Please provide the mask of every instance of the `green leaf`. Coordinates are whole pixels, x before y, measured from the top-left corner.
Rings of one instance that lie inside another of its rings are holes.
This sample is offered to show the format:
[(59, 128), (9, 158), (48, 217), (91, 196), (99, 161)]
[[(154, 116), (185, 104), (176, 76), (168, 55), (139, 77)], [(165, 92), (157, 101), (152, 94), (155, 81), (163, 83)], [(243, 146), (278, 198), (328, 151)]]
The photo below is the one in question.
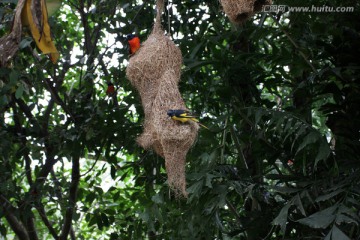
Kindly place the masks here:
[(330, 230), (324, 239), (325, 240), (331, 240), (332, 230)]
[(197, 182), (190, 186), (187, 190), (188, 193), (193, 195), (191, 196), (190, 196), (189, 200), (191, 200), (196, 197), (199, 197), (201, 193), (201, 190), (203, 186), (203, 181), (201, 180)]
[(123, 181), (126, 179), (129, 173), (129, 171), (127, 171), (121, 176), (120, 180)]
[(89, 128), (86, 133), (86, 140), (90, 140), (91, 139), (95, 136), (94, 129), (93, 128)]
[(297, 136), (298, 134), (297, 138), (299, 135), (298, 131), (297, 133), (298, 128), (302, 127), (301, 126), (301, 123), (297, 122), (296, 122), (293, 127), (290, 120), (289, 120), (286, 127), (285, 126), (284, 131), (287, 135), (284, 137), (283, 142), (285, 142), (288, 138), (288, 137), (292, 136), (296, 131)]
[(19, 99), (23, 96), (24, 88), (22, 84), (20, 84), (17, 89), (15, 93), (15, 97), (18, 99)]
[(318, 162), (322, 160), (326, 160), (329, 156), (331, 152), (329, 145), (325, 140), (321, 140), (323, 141), (320, 141), (320, 145), (319, 147), (317, 157), (316, 155), (314, 166), (316, 167)]
[(199, 43), (195, 46), (190, 54), (189, 58), (192, 59), (194, 59), (200, 48), (202, 47), (203, 43), (204, 42), (201, 42)]
[(210, 174), (206, 174), (205, 182), (205, 186), (206, 186), (210, 188), (212, 188), (212, 179), (217, 176)]
[(85, 201), (89, 204), (93, 204), (92, 203), (95, 199), (97, 196), (94, 192), (90, 192), (86, 197)]
[(13, 72), (12, 70), (9, 76), (11, 86), (12, 85), (16, 85), (17, 82), (19, 78), (19, 73), (17, 71), (13, 70)]
[(27, 37), (23, 39), (22, 40), (19, 45), (19, 49), (23, 49), (29, 46), (31, 46), (29, 45), (33, 42), (32, 38), (28, 37)]
[(297, 221), (298, 222), (302, 224), (306, 225), (312, 228), (324, 228), (328, 227), (331, 223), (333, 223), (336, 217), (335, 212), (338, 207), (338, 205), (335, 205), (315, 213), (306, 218), (303, 218)]
[(159, 194), (155, 194), (157, 195), (152, 196), (152, 198), (151, 198), (154, 203), (158, 204), (162, 204), (164, 200), (163, 201), (163, 197)]
[(348, 236), (341, 231), (336, 225), (334, 225), (331, 231), (332, 231), (331, 239), (334, 240), (351, 240)]
[(298, 153), (304, 148), (308, 145), (314, 143), (318, 140), (319, 136), (319, 133), (314, 131), (311, 131), (303, 140), (299, 146), (296, 151), (296, 152), (295, 156)]
[(274, 187), (270, 187), (277, 192), (282, 193), (295, 193), (300, 191), (302, 189), (298, 188), (294, 188), (285, 186), (282, 187), (278, 186), (272, 186)]
[(288, 203), (282, 208), (280, 212), (277, 216), (272, 222), (273, 225), (280, 225), (282, 233), (283, 231), (283, 234), (286, 230), (286, 225), (288, 217), (288, 211), (291, 205), (292, 204)]
[(94, 217), (97, 225), (98, 227), (98, 229), (102, 230), (104, 226), (104, 225), (100, 216), (99, 215), (95, 215)]
[(306, 216), (306, 213), (304, 208), (299, 194), (295, 194), (297, 195), (292, 199), (293, 202), (304, 216)]
[(257, 109), (255, 113), (255, 120), (254, 125), (258, 125), (260, 120), (262, 117), (264, 113), (262, 109)]
[[(287, 175), (271, 174), (267, 174), (266, 177), (267, 179), (274, 180), (291, 181), (296, 181), (297, 177), (293, 175)], [(296, 192), (295, 189), (286, 187), (285, 188), (284, 186), (284, 191), (287, 191)], [(281, 188), (283, 188), (283, 187), (280, 187), (279, 191), (281, 191)], [(276, 185), (275, 187), (277, 187)]]
[(6, 237), (7, 233), (7, 228), (2, 224), (0, 224), (0, 234), (5, 237)]
[(120, 239), (120, 236), (116, 233), (111, 233), (110, 236), (110, 240), (116, 240)]
[(117, 171), (115, 166), (113, 165), (111, 165), (110, 172), (111, 178), (114, 179), (116, 178), (116, 173)]
[(357, 225), (359, 225), (359, 222), (352, 218), (346, 215), (342, 214), (338, 214), (336, 217), (336, 218), (335, 222), (340, 225), (341, 224), (343, 223), (348, 224), (353, 223)]
[(219, 152), (216, 148), (215, 150), (211, 152), (211, 153), (208, 157), (207, 161), (209, 165), (215, 164), (218, 159), (219, 155)]
[(106, 214), (102, 212), (101, 214), (101, 218), (103, 225), (103, 226), (108, 227), (110, 225), (109, 220)]
[(331, 192), (325, 195), (320, 196), (315, 199), (315, 202), (319, 202), (324, 201), (330, 199), (335, 196), (345, 191), (344, 189), (338, 189), (338, 190)]
[(350, 208), (342, 204), (339, 208), (337, 217), (336, 222), (337, 223), (339, 224), (343, 222), (350, 223), (354, 223), (359, 226), (360, 222), (360, 217), (358, 216), (354, 207)]

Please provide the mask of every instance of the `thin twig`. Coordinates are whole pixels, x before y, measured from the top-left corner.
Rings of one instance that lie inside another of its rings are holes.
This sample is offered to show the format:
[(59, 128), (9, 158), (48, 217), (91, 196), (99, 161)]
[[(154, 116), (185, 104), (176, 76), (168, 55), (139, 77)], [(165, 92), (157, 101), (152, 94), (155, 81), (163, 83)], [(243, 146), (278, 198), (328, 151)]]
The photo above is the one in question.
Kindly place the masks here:
[(131, 19), (130, 24), (133, 24), (134, 20), (136, 19), (140, 12), (143, 8), (146, 2), (145, 0), (142, 5), (141, 5), (139, 9), (132, 20)]
[[(80, 175), (80, 177), (86, 176), (88, 173), (92, 171), (92, 170), (95, 166), (99, 159), (101, 155), (101, 151), (97, 151), (96, 155), (95, 156), (95, 161), (88, 171), (83, 174)], [(103, 141), (100, 146), (100, 150), (101, 149), (104, 147), (105, 143), (105, 141)], [(106, 162), (106, 159), (105, 160)]]
[(238, 151), (238, 154), (240, 158), (241, 167), (244, 169), (248, 169), (247, 163), (244, 155), (242, 149), (241, 145), (238, 138), (237, 137), (233, 126), (230, 127), (230, 132), (232, 136), (233, 140)]
[(221, 153), (220, 164), (224, 164), (224, 158), (225, 148), (226, 140), (227, 130), (228, 118), (226, 118), (225, 121), (225, 126), (223, 132), (222, 146)]
[(49, 79), (45, 79), (45, 81), (47, 88), (51, 94), (55, 102), (61, 106), (66, 113), (70, 116), (71, 119), (75, 124), (76, 120), (74, 116), (62, 99), (61, 99), (56, 90), (57, 89), (53, 87)]
[(170, 15), (170, 9), (171, 5), (170, 4), (170, 0), (168, 0), (168, 4), (167, 8), (168, 12), (168, 35), (171, 36), (171, 30)]
[(316, 74), (317, 72), (317, 71), (315, 67), (313, 65), (308, 59), (306, 55), (303, 53), (298, 45), (289, 34), (280, 23), (277, 19), (275, 19), (273, 15), (270, 15), (275, 22), (276, 22), (280, 29), (286, 36), (292, 44), (300, 54), (306, 62)]
[(226, 203), (231, 211), (235, 216), (236, 219), (240, 226), (242, 226), (241, 218), (239, 214), (235, 208), (232, 203), (230, 203), (226, 198)]

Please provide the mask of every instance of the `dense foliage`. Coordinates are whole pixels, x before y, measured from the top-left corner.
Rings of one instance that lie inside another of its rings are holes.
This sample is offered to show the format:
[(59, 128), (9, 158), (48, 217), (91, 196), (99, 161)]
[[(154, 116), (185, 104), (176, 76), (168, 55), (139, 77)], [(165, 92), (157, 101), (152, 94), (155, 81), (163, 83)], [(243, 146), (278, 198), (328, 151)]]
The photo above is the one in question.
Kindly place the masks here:
[[(143, 112), (138, 95), (125, 76), (128, 54), (125, 38), (126, 34), (136, 32), (143, 41), (151, 31), (155, 13), (155, 1), (79, 0), (64, 1), (61, 9), (50, 19), (51, 29), (62, 59), (54, 66), (46, 56), (39, 54), (32, 39), (25, 31), (17, 54), (8, 67), (0, 69), (0, 234), (11, 239), (16, 235), (18, 239), (290, 239), (356, 239), (360, 234), (360, 97), (359, 72), (360, 38), (359, 3), (354, 1), (298, 1), (278, 0), (275, 4), (293, 6), (354, 6), (354, 12), (342, 13), (269, 12), (256, 14), (242, 26), (233, 26), (222, 12), (219, 1), (175, 0), (167, 2), (162, 24), (183, 52), (184, 65), (180, 90), (189, 108), (201, 115), (201, 121), (212, 130), (201, 129), (197, 142), (188, 155), (187, 175), (189, 199), (176, 199), (167, 186), (164, 160), (151, 151), (145, 151), (135, 144), (136, 138), (142, 130)], [(0, 1), (0, 37), (10, 30), (16, 0)], [(112, 81), (118, 89), (118, 106), (105, 94), (107, 81)]]

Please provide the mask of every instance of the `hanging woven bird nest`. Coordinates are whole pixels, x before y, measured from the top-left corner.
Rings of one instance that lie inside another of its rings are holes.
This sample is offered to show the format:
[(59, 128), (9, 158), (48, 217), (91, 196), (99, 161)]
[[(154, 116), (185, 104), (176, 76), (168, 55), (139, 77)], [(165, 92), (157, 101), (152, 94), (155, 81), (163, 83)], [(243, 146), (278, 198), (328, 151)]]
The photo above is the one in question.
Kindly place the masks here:
[(126, 73), (127, 77), (135, 88), (137, 89), (140, 95), (145, 115), (144, 130), (137, 140), (138, 144), (145, 149), (152, 149), (159, 155), (165, 159), (165, 165), (168, 177), (168, 184), (174, 191), (177, 196), (187, 196), (185, 174), (186, 155), (196, 139), (199, 126), (193, 122), (186, 124), (175, 122), (167, 116), (168, 109), (186, 109), (185, 105), (178, 88), (178, 83), (180, 79), (182, 60), (181, 52), (177, 46), (166, 36), (165, 36), (160, 24), (160, 18), (163, 7), (163, 0), (158, 0), (157, 5), (158, 11), (156, 21), (152, 32), (148, 38), (142, 45), (135, 55), (130, 58)]
[(257, 12), (258, 12), (262, 10), (262, 6), (272, 4), (272, 0), (220, 0), (220, 2), (226, 15), (229, 17), (230, 21), (234, 23), (235, 24), (241, 24)]
[(126, 70), (126, 75), (131, 82), (138, 90), (140, 92), (145, 112), (152, 107), (145, 107), (145, 105), (150, 104), (152, 99), (154, 99), (158, 86), (158, 81), (167, 69), (172, 69), (177, 78), (180, 78), (182, 59), (181, 52), (169, 38), (165, 36), (163, 31), (157, 27), (153, 31), (146, 41), (142, 45), (135, 55), (130, 58), (129, 64)]

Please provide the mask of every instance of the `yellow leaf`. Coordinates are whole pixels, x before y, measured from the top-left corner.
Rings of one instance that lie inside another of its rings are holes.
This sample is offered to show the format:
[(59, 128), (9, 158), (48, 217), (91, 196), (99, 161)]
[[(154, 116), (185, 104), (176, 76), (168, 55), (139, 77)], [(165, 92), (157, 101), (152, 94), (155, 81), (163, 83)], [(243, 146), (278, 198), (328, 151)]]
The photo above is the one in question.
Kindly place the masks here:
[[(62, 2), (62, 0), (46, 0), (46, 7), (48, 14), (48, 16), (50, 16), (54, 15), (56, 11), (60, 9)], [(23, 26), (29, 26), (29, 23), (27, 17), (26, 18), (24, 14), (22, 14), (22, 22)]]
[[(50, 59), (55, 64), (59, 57), (59, 54), (51, 38), (50, 27), (48, 21), (48, 16), (46, 7), (45, 0), (26, 0), (26, 3), (22, 12), (22, 19), (24, 26), (27, 22), (29, 24), (30, 30), (34, 40), (38, 48), (45, 54), (50, 54)], [(33, 13), (32, 15), (31, 7), (32, 1), (40, 1), (41, 5), (42, 18), (39, 22), (42, 28), (40, 32), (35, 23)]]

